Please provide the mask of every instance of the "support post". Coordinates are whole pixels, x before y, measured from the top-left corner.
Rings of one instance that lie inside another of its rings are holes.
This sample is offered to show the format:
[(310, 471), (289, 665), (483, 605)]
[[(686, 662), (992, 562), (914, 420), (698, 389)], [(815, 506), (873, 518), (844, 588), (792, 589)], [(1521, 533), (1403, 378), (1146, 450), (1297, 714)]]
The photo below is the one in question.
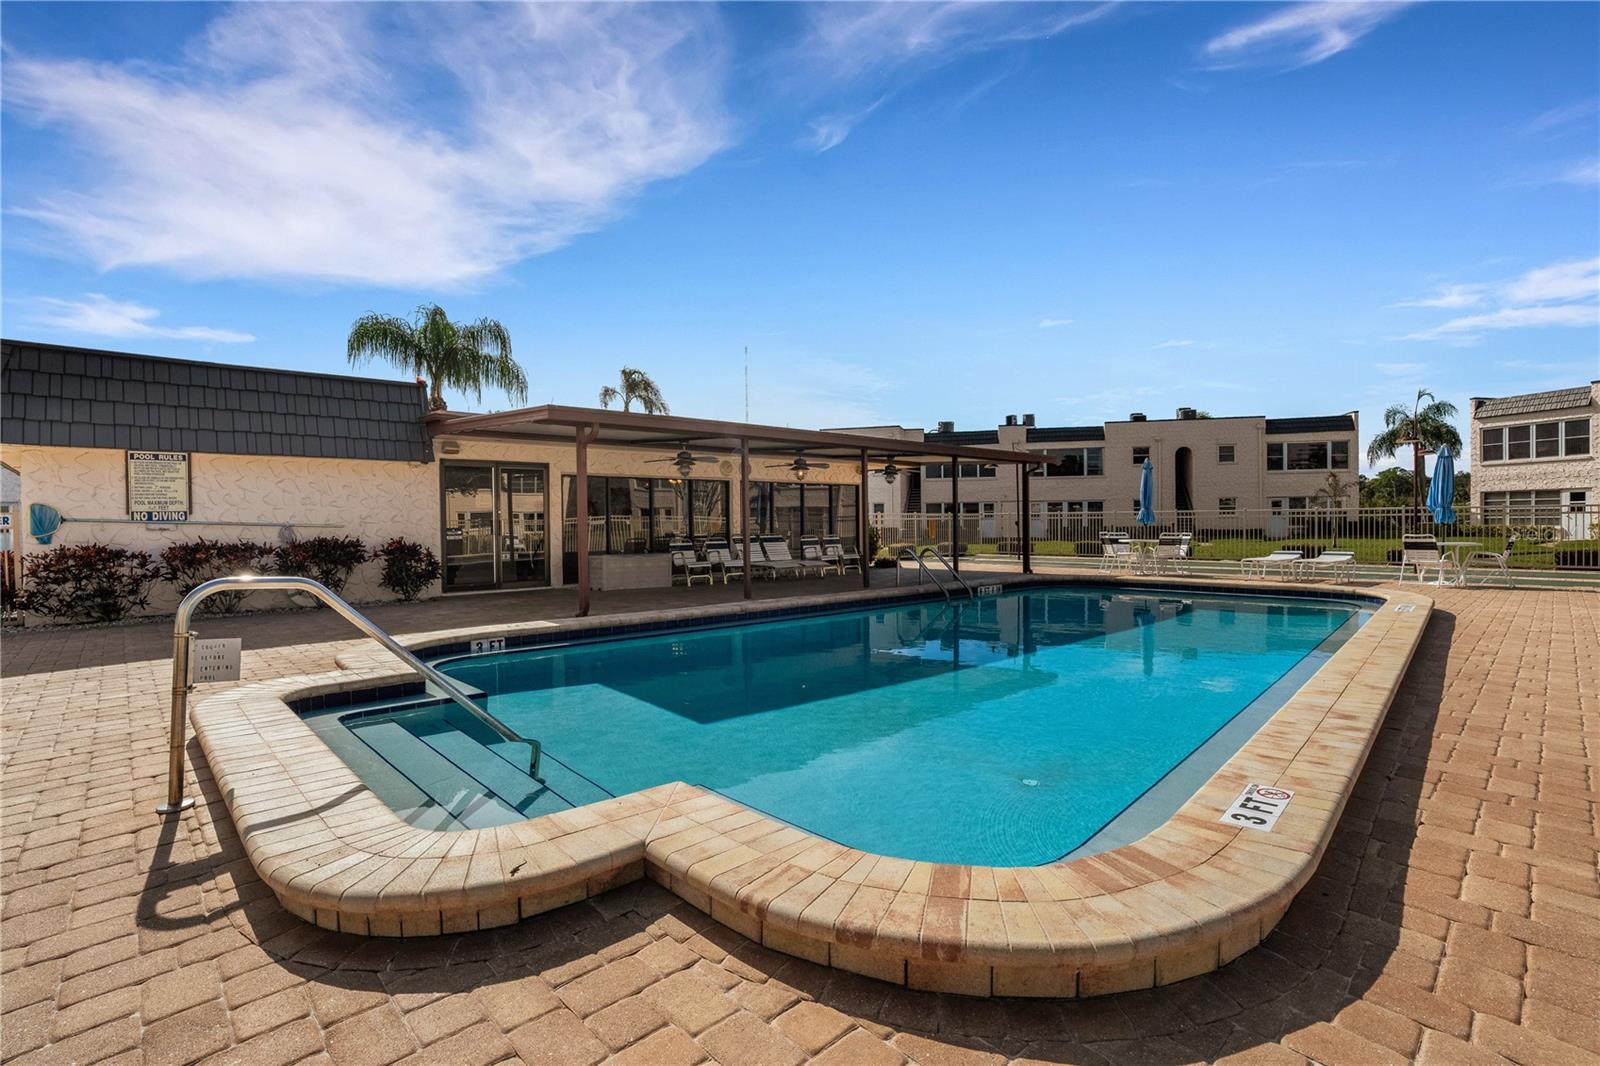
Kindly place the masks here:
[(1031, 506), (1030, 493), (1031, 469), (1019, 463), (1020, 480), (1019, 522), (1020, 528), (1022, 573), (1031, 575)]
[(598, 434), (597, 427), (581, 426), (576, 429), (575, 493), (576, 499), (575, 549), (577, 564), (578, 602), (576, 617), (586, 617), (590, 610), (590, 526), (588, 510), (588, 445)]
[(193, 806), (194, 798), (183, 796), (184, 780), (184, 748), (186, 740), (187, 701), (190, 688), (190, 657), (193, 634), (188, 628), (187, 619), (183, 617), (174, 632), (169, 743), (169, 786), (166, 803), (155, 809), (162, 814), (178, 813)]
[(950, 563), (952, 570), (958, 572), (960, 564), (960, 532), (959, 525), (961, 514), (960, 491), (960, 463), (958, 458), (951, 457), (951, 488), (950, 521), (951, 525), (950, 546)]
[(858, 493), (857, 524), (857, 552), (860, 559), (861, 577), (863, 588), (870, 588), (872, 560), (869, 553), (869, 512), (868, 496), (869, 460), (867, 450), (862, 450), (860, 457), (860, 483)]
[(749, 493), (750, 463), (749, 439), (740, 439), (740, 465), (739, 498), (742, 550), (742, 573), (743, 599), (748, 600), (753, 599), (753, 567), (751, 529), (751, 513)]

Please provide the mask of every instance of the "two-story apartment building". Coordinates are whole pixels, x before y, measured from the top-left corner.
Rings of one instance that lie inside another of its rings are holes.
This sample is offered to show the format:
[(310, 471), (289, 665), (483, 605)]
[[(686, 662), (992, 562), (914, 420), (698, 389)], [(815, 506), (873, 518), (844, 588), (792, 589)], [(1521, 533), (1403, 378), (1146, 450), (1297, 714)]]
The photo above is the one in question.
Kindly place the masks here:
[[(931, 431), (894, 426), (859, 427), (848, 430), (880, 437), (900, 437), (930, 451), (940, 445), (989, 446), (1043, 454), (1050, 461), (1034, 471), (1029, 493), (1035, 515), (1119, 513), (1136, 510), (1142, 466), (1147, 457), (1153, 462), (1157, 510), (1223, 514), (1321, 507), (1352, 512), (1358, 507), (1359, 428), (1357, 412), (1315, 417), (1269, 418), (1262, 416), (1201, 417), (1193, 408), (1180, 408), (1172, 419), (1152, 419), (1135, 412), (1128, 419), (1087, 426), (1038, 426), (1033, 415), (1010, 416), (993, 430), (958, 430), (948, 421)], [(876, 514), (947, 514), (952, 506), (951, 464), (925, 464), (888, 483), (879, 476), (869, 488), (868, 504)], [(968, 516), (1013, 511), (1020, 496), (1016, 472), (967, 464), (960, 469), (959, 509)]]
[(1492, 398), (1471, 399), (1472, 488), (1475, 502), (1487, 520), (1561, 524), (1569, 537), (1585, 538), (1595, 535), (1593, 516), (1600, 503), (1600, 458), (1595, 454), (1594, 435), (1600, 424), (1600, 383), (1600, 379), (1585, 386)]

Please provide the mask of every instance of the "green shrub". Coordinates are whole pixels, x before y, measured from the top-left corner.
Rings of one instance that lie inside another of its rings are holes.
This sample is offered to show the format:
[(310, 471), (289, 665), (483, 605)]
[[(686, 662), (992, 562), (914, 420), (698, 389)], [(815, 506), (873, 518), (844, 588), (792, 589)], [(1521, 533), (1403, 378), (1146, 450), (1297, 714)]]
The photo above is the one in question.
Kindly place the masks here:
[[(201, 537), (194, 541), (170, 545), (161, 552), (161, 560), (165, 567), (167, 579), (175, 585), (180, 596), (185, 596), (200, 584), (216, 578), (245, 573), (259, 574), (268, 572), (272, 564), (274, 549), (269, 545), (246, 540), (232, 541), (214, 541)], [(239, 609), (246, 593), (239, 591), (213, 593), (201, 605), (201, 612), (231, 614)]]
[(274, 569), (279, 574), (310, 577), (336, 593), (341, 593), (354, 570), (369, 557), (365, 544), (357, 537), (317, 536), (281, 544), (274, 549), (273, 558)]
[(395, 537), (373, 552), (372, 557), (382, 563), (380, 586), (407, 602), (413, 601), (441, 575), (441, 566), (438, 557), (428, 547)]
[(25, 585), (17, 601), (21, 609), (49, 618), (70, 622), (112, 622), (148, 604), (150, 585), (164, 575), (164, 569), (148, 553), (95, 543), (77, 545), (61, 545), (44, 552), (27, 555)]

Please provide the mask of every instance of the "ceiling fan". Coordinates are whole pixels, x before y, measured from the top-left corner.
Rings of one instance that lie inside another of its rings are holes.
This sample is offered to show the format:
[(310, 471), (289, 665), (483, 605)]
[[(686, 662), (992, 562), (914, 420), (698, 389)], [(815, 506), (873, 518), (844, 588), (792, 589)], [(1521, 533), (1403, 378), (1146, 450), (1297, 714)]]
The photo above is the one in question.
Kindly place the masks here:
[(905, 473), (904, 468), (897, 466), (894, 458), (890, 457), (886, 464), (882, 468), (871, 471), (871, 473), (881, 475), (884, 479), (886, 484), (891, 485), (896, 481), (900, 474)]
[(826, 462), (808, 461), (803, 454), (798, 454), (791, 463), (785, 465), (782, 469), (786, 470), (793, 476), (796, 481), (804, 481), (811, 470), (828, 468), (831, 464)]
[(673, 463), (681, 477), (687, 478), (691, 475), (696, 465), (702, 462), (716, 463), (720, 461), (721, 457), (709, 455), (696, 455), (690, 452), (686, 441), (673, 456), (647, 460), (644, 462), (651, 463)]

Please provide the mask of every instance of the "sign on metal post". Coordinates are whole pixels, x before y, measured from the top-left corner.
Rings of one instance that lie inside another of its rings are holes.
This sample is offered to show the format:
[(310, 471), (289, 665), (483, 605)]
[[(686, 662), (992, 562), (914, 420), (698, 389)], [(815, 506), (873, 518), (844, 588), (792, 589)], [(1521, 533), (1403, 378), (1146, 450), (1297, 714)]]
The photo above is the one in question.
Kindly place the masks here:
[(129, 517), (134, 521), (153, 523), (176, 523), (189, 521), (191, 507), (191, 477), (189, 452), (132, 451), (126, 452), (127, 504)]
[(206, 683), (239, 680), (241, 675), (241, 638), (195, 639), (192, 644), (192, 683)]

